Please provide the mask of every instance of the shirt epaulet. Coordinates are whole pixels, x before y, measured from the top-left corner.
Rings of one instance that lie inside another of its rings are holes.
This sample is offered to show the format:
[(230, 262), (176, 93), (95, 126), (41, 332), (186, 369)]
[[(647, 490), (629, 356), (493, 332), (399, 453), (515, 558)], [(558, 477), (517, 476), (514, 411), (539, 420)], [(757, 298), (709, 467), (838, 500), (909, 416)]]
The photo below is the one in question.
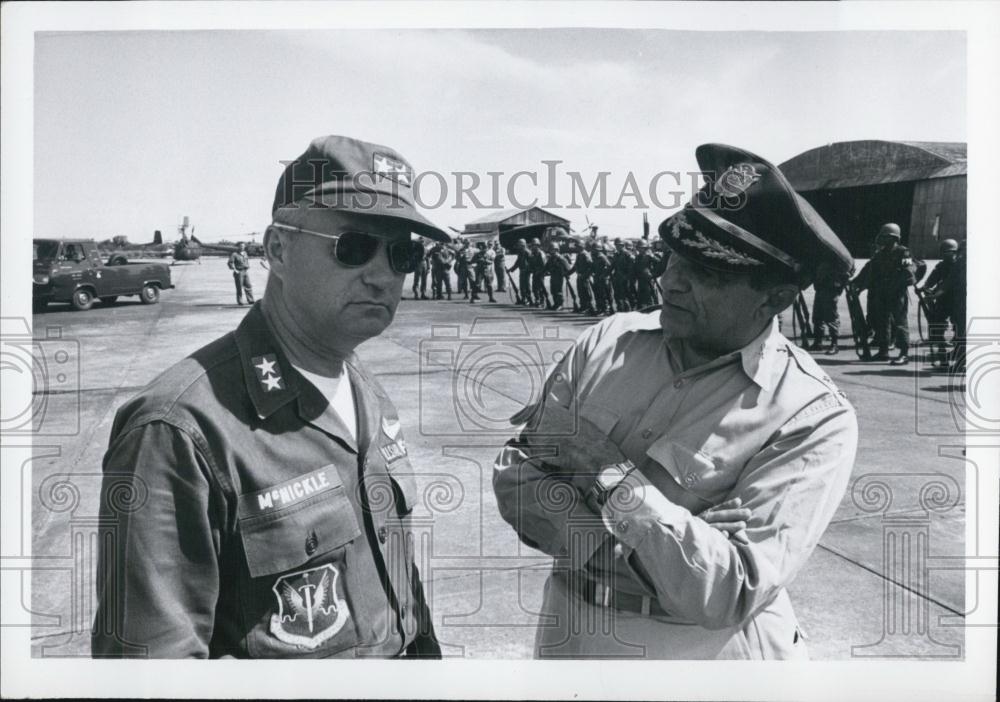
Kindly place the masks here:
[[(807, 352), (789, 341), (787, 347), (790, 357), (794, 360), (797, 367), (806, 375), (814, 379), (826, 389), (834, 401), (830, 406), (847, 405), (848, 401), (846, 394), (840, 390), (830, 377), (815, 361)], [(804, 408), (803, 412), (812, 408), (821, 399)], [(797, 419), (802, 412), (796, 415)]]

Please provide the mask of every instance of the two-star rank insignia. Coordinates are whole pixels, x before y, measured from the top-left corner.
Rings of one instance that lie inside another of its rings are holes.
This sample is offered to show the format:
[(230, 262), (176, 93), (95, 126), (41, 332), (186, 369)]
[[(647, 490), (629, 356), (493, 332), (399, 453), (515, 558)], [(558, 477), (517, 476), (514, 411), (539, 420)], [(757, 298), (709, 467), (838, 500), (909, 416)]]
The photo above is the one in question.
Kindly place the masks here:
[(266, 392), (270, 392), (274, 390), (283, 390), (284, 386), (280, 368), (277, 364), (277, 359), (275, 354), (265, 354), (261, 356), (255, 356), (251, 360), (256, 372), (258, 381)]
[(406, 187), (411, 187), (413, 179), (413, 172), (407, 164), (386, 154), (378, 153), (373, 154), (373, 172), (378, 175), (384, 178), (389, 178)]

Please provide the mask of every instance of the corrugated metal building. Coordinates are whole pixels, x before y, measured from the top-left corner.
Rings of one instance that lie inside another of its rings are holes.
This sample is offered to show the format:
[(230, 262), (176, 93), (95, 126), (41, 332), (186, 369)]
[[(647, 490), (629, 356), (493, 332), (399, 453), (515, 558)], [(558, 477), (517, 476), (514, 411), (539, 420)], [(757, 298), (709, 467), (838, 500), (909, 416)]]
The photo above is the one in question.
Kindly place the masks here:
[(561, 225), (568, 228), (569, 220), (560, 217), (539, 207), (533, 207), (529, 209), (509, 209), (490, 213), (465, 225), (462, 236), (473, 241), (495, 239), (501, 233), (520, 226), (531, 224), (540, 224)]
[(903, 241), (917, 257), (937, 258), (939, 240), (947, 238), (961, 240), (966, 237), (967, 149), (966, 143), (940, 142), (898, 142), (867, 140), (835, 143), (804, 152), (779, 166), (796, 190), (817, 209), (855, 256), (868, 257), (876, 234), (882, 223), (895, 222), (901, 226)]

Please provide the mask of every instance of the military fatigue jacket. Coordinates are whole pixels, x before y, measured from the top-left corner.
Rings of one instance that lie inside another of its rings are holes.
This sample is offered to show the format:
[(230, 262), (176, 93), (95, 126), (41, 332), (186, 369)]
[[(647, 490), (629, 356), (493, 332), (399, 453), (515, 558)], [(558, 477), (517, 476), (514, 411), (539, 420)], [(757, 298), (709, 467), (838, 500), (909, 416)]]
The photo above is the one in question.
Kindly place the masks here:
[(249, 259), (248, 254), (244, 252), (235, 251), (231, 253), (228, 263), (228, 266), (231, 270), (238, 271), (248, 270), (249, 266)]
[[(494, 467), (494, 487), (501, 513), (526, 543), (555, 557), (553, 569), (582, 572), (586, 578), (624, 593), (653, 597), (668, 614), (665, 621), (702, 626), (706, 630), (753, 626), (763, 649), (780, 658), (798, 636), (785, 589), (810, 555), (841, 501), (852, 470), (858, 437), (855, 410), (811, 358), (779, 333), (775, 323), (743, 349), (683, 372), (655, 314), (618, 314), (586, 330), (548, 378), (541, 402), (517, 419), (532, 415), (533, 430), (544, 434), (545, 406), (553, 402), (596, 424), (636, 466), (596, 515), (578, 493), (571, 501), (563, 490), (554, 498), (552, 470), (511, 441), (500, 453)], [(735, 496), (753, 513), (747, 527), (748, 546), (733, 540), (694, 515)], [(652, 487), (646, 477), (656, 472), (669, 474), (667, 495)], [(632, 499), (617, 500), (619, 492)]]
[[(273, 337), (257, 303), (235, 331), (207, 345), (162, 374), (117, 412), (103, 466), (102, 521), (108, 527), (100, 547), (99, 605), (91, 643), (94, 656), (204, 657), (363, 657), (435, 652), (436, 648), (405, 519), (416, 499), (416, 485), (396, 410), (383, 390), (354, 356), (344, 363), (355, 392), (358, 425), (356, 441), (322, 394), (289, 364)], [(115, 509), (123, 489), (135, 496), (130, 509)]]
[(908, 248), (898, 244), (889, 248), (879, 249), (863, 267), (854, 280), (859, 290), (869, 289), (869, 294), (882, 298), (906, 297), (908, 287), (916, 282), (915, 275), (916, 267)]
[(573, 267), (568, 273), (576, 273), (579, 278), (589, 278), (593, 273), (593, 262), (590, 252), (583, 250), (576, 255)]

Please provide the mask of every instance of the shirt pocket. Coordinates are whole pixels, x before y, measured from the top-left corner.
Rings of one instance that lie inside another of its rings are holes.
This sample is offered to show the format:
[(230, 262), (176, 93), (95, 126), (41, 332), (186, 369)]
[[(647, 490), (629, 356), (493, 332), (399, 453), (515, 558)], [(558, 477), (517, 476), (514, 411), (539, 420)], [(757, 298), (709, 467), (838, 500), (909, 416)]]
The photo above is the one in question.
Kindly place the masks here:
[(355, 647), (359, 639), (353, 597), (365, 594), (351, 592), (352, 542), (360, 536), (361, 532), (352, 504), (343, 485), (339, 484), (284, 509), (239, 519), (239, 528), (245, 554), (248, 579), (242, 582), (240, 598), (248, 634), (248, 649), (253, 657), (325, 657)]
[(580, 416), (595, 425), (602, 433), (611, 439), (612, 433), (616, 428), (621, 418), (619, 413), (605, 406), (588, 400), (582, 403), (580, 407)]
[(720, 502), (729, 492), (735, 484), (737, 476), (724, 462), (702, 451), (692, 449), (664, 437), (652, 444), (647, 451), (648, 456), (668, 471), (679, 485), (696, 496), (712, 504)]

